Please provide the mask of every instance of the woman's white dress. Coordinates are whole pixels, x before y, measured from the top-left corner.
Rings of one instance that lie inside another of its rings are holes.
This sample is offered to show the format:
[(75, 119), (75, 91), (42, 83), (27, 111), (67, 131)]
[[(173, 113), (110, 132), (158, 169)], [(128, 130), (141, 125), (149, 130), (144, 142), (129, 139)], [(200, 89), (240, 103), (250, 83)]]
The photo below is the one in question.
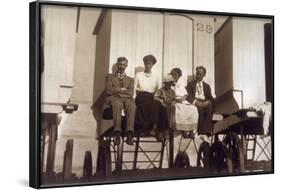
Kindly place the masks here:
[[(176, 103), (175, 108), (176, 106), (175, 119), (175, 128), (180, 131), (184, 131), (197, 130), (198, 118), (199, 117), (197, 107), (192, 104), (191, 104), (185, 100), (181, 103)], [(177, 83), (174, 88), (177, 98), (180, 98), (187, 94), (187, 92), (185, 88), (186, 84), (185, 84), (179, 79)]]

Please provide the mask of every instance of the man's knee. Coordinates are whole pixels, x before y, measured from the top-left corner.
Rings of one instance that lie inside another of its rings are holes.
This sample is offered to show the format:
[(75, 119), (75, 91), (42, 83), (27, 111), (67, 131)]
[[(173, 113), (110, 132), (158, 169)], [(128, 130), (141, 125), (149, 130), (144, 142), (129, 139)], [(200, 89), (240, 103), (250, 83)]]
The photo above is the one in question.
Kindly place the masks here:
[(112, 102), (112, 109), (115, 110), (117, 109), (120, 110), (123, 108), (123, 104), (122, 101), (121, 101), (116, 100)]
[(130, 100), (126, 100), (125, 102), (125, 106), (126, 110), (135, 111), (136, 109), (136, 105), (134, 101)]

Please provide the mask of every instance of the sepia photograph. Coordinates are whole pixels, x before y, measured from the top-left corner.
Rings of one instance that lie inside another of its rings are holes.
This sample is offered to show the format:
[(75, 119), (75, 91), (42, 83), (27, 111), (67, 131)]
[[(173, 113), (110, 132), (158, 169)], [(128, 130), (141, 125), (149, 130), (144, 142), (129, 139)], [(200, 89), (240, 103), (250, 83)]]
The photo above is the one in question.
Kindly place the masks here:
[(274, 101), (273, 96), (274, 38), (273, 31), (275, 18), (271, 15), (259, 15), (207, 12), (192, 10), (172, 10), (168, 9), (76, 4), (43, 2), (35, 5), (39, 27), (36, 33), (38, 41), (38, 58), (33, 67), (38, 76), (39, 95), (38, 138), (38, 161), (39, 187), (47, 187), (168, 180), (260, 174), (274, 173), (273, 146), (274, 135), (273, 114)]

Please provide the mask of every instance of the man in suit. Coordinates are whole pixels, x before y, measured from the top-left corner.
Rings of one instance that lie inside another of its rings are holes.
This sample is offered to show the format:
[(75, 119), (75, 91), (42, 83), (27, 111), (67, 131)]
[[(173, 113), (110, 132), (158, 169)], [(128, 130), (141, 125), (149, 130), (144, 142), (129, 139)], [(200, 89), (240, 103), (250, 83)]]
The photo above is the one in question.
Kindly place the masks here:
[(128, 62), (127, 58), (123, 57), (119, 57), (117, 60), (117, 72), (112, 74), (108, 74), (106, 77), (106, 86), (105, 91), (107, 95), (102, 111), (103, 110), (110, 105), (112, 108), (115, 136), (115, 144), (120, 144), (121, 132), (122, 110), (124, 110), (126, 117), (126, 143), (129, 145), (133, 145), (133, 136), (135, 116), (136, 107), (133, 100), (134, 88), (134, 79), (130, 77), (125, 74), (125, 70), (128, 66)]
[(196, 79), (188, 84), (186, 88), (188, 93), (187, 100), (189, 102), (197, 107), (199, 115), (198, 128), (198, 134), (204, 134), (211, 135), (212, 129), (212, 125), (213, 105), (213, 97), (211, 93), (211, 89), (209, 85), (203, 81), (204, 76), (205, 78), (206, 72), (206, 68), (202, 66), (198, 66), (197, 68), (196, 66)]

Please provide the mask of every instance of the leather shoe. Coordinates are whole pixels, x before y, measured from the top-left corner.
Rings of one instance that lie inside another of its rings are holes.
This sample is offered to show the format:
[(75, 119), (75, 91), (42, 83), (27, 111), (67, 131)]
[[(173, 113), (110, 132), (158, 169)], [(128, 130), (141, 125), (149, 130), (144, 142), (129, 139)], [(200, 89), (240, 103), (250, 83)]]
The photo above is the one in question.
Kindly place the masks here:
[(165, 141), (165, 140), (164, 136), (162, 132), (158, 132), (156, 135), (156, 137), (157, 141), (161, 142)]
[(126, 140), (126, 144), (131, 145), (131, 146), (134, 145), (133, 138), (132, 136), (127, 136)]
[(114, 143), (114, 145), (120, 145), (121, 140), (121, 136), (120, 132), (115, 132)]
[(194, 131), (182, 131), (182, 135), (184, 139), (185, 138), (194, 139), (194, 135), (195, 136), (193, 132)]

